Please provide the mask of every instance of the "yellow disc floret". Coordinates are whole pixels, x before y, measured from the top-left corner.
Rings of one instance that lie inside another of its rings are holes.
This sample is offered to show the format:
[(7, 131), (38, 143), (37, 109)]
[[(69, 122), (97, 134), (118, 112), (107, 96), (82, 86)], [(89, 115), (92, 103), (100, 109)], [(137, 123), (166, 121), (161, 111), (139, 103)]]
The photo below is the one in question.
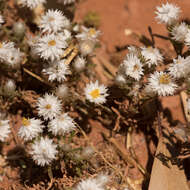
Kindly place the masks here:
[(162, 84), (169, 84), (171, 81), (171, 79), (169, 75), (167, 74), (162, 74), (159, 79), (159, 83)]
[(90, 93), (90, 94), (94, 100), (95, 99), (98, 98), (100, 95), (100, 90), (98, 89), (94, 89), (96, 90), (92, 90)]
[(25, 126), (29, 126), (30, 124), (30, 120), (24, 117), (22, 119), (22, 125)]

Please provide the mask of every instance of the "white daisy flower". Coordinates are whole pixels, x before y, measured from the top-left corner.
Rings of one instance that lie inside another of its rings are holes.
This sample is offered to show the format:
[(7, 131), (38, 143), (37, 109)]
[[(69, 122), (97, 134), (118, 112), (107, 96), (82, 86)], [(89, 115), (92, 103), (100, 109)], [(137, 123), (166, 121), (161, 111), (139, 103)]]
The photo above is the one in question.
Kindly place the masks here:
[(86, 99), (87, 99), (91, 102), (93, 102), (97, 104), (102, 104), (106, 102), (106, 97), (108, 96), (107, 92), (107, 88), (103, 85), (99, 85), (98, 81), (94, 82), (96, 83), (91, 82), (88, 84), (87, 85), (84, 91), (85, 91)]
[(31, 153), (33, 159), (38, 165), (42, 166), (49, 165), (55, 158), (56, 160), (56, 155), (58, 151), (57, 150), (56, 151), (57, 145), (53, 143), (53, 140), (52, 140), (47, 137), (43, 138), (42, 136), (41, 139), (39, 141), (35, 141), (32, 145), (31, 148), (33, 149), (30, 151), (30, 155)]
[(161, 71), (159, 72), (156, 71), (155, 73), (150, 75), (150, 79), (149, 77), (148, 80), (149, 84), (148, 82), (149, 87), (152, 91), (156, 93), (160, 96), (162, 96), (173, 95), (177, 87), (177, 85), (173, 82), (173, 78), (167, 73)]
[(24, 117), (23, 119), (22, 117), (22, 123), (20, 128), (18, 132), (18, 135), (23, 139), (25, 140), (23, 141), (27, 141), (31, 140), (39, 135), (39, 133), (42, 133), (43, 131), (44, 126), (42, 125), (42, 121), (38, 119), (33, 119), (35, 118), (28, 119)]
[(70, 22), (63, 14), (60, 10), (48, 10), (45, 15), (43, 15), (40, 21), (39, 26), (39, 27), (42, 31), (43, 32), (48, 32), (50, 33), (55, 32), (55, 33), (63, 29), (64, 28), (68, 28), (70, 26)]
[(4, 142), (5, 140), (8, 136), (11, 131), (10, 130), (9, 120), (0, 120), (0, 141)]
[(86, 61), (83, 57), (77, 56), (72, 65), (75, 70), (75, 71), (80, 72), (84, 70), (85, 69)]
[(144, 47), (142, 48), (140, 49), (142, 49), (141, 53), (145, 60), (146, 60), (146, 64), (148, 64), (149, 69), (152, 65), (156, 65), (163, 60), (163, 57), (157, 48), (149, 47), (148, 48)]
[(95, 47), (95, 42), (91, 40), (87, 40), (83, 41), (80, 41), (79, 46), (80, 51), (83, 56), (86, 56), (92, 53)]
[(122, 85), (126, 84), (126, 77), (122, 74), (117, 74), (115, 78), (115, 81), (117, 85)]
[(67, 114), (69, 113), (65, 113), (61, 115), (50, 121), (48, 127), (50, 129), (47, 129), (55, 135), (65, 135), (65, 134), (70, 132), (74, 130), (76, 127), (76, 125), (72, 118)]
[(172, 65), (168, 68), (170, 75), (174, 77), (174, 78), (178, 78), (185, 77), (190, 71), (190, 58), (189, 56), (185, 58), (184, 58), (180, 56), (179, 55), (177, 59), (173, 59), (173, 64), (170, 64)]
[(61, 107), (62, 105), (60, 100), (55, 96), (51, 95), (47, 93), (43, 96), (45, 97), (40, 97), (38, 100), (37, 105), (38, 115), (43, 117), (45, 120), (52, 119), (59, 115), (61, 112)]
[(180, 8), (173, 4), (169, 4), (168, 1), (166, 4), (162, 4), (162, 6), (160, 7), (158, 6), (156, 7), (157, 11), (155, 13), (157, 14), (156, 18), (160, 23), (164, 23), (170, 25), (177, 21), (179, 17), (180, 12), (181, 12)]
[(67, 5), (75, 2), (77, 0), (58, 0), (59, 3), (64, 3), (62, 4)]
[(178, 25), (174, 26), (171, 32), (172, 38), (174, 40), (180, 42), (184, 42), (184, 41), (186, 37), (186, 35), (188, 31), (188, 25), (185, 23), (183, 22)]
[(16, 89), (16, 85), (14, 81), (15, 80), (8, 79), (10, 80), (6, 81), (6, 83), (2, 86), (2, 90), (4, 95), (11, 95), (15, 93)]
[(100, 31), (95, 29), (96, 28), (87, 28), (83, 26), (82, 27), (82, 33), (76, 35), (76, 39), (77, 38), (83, 41), (88, 40), (97, 41), (98, 39), (97, 40), (98, 36), (102, 33)]
[(0, 41), (0, 58), (2, 61), (6, 60), (7, 56), (7, 53), (13, 51), (14, 49), (14, 43), (12, 42), (3, 42), (1, 43)]
[(68, 97), (70, 94), (68, 86), (64, 84), (62, 84), (58, 86), (55, 91), (56, 96), (58, 96), (58, 97), (63, 99), (68, 98)]
[(71, 73), (69, 69), (69, 66), (65, 64), (65, 60), (64, 59), (59, 61), (53, 61), (55, 62), (51, 63), (49, 67), (42, 70), (42, 72), (46, 74), (47, 76), (48, 74), (48, 79), (49, 81), (53, 81), (57, 80), (59, 82), (65, 81), (66, 79), (66, 75), (72, 74)]
[(46, 60), (50, 60), (52, 61), (59, 60), (61, 55), (63, 55), (64, 51), (63, 49), (67, 47), (67, 43), (64, 36), (63, 35), (61, 39), (61, 35), (48, 34), (50, 35), (46, 35), (41, 38), (40, 37), (34, 47), (34, 51), (42, 58)]
[(33, 9), (37, 7), (38, 5), (46, 3), (46, 0), (18, 0), (18, 4), (24, 6), (29, 7), (27, 8)]
[(6, 64), (11, 67), (14, 68), (18, 68), (20, 65), (22, 61), (24, 54), (22, 52), (21, 53), (19, 49), (14, 48), (14, 49), (8, 52), (7, 53), (5, 57), (5, 61), (4, 59), (5, 64)]
[(123, 68), (125, 69), (125, 73), (126, 75), (131, 77), (138, 81), (139, 81), (142, 75), (143, 75), (143, 71), (142, 64), (140, 60), (136, 55), (132, 54), (128, 54), (123, 62)]
[(138, 51), (137, 47), (136, 47), (132, 45), (131, 45), (126, 49), (128, 49), (128, 53), (131, 54), (138, 55), (139, 51)]
[(93, 190), (91, 189), (96, 190), (104, 190), (104, 186), (107, 182), (108, 179), (104, 177), (104, 180), (103, 177), (99, 178), (98, 180), (98, 178), (90, 179), (83, 180), (78, 184), (74, 190)]

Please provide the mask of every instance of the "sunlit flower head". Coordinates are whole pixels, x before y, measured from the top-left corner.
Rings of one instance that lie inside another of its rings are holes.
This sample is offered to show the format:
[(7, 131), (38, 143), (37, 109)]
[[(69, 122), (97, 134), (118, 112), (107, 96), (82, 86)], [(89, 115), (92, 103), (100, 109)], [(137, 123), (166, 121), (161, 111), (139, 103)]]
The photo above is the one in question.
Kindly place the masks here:
[(140, 80), (140, 79), (143, 75), (143, 68), (142, 68), (143, 66), (140, 60), (136, 55), (132, 54), (128, 54), (123, 62), (123, 67), (125, 71), (125, 73), (126, 75), (131, 77), (132, 78), (133, 78), (138, 81)]
[(141, 53), (145, 60), (148, 65), (149, 69), (152, 65), (156, 65), (163, 60), (163, 57), (157, 48), (149, 47), (145, 48), (147, 47), (143, 47)]
[(148, 79), (148, 83), (149, 81), (148, 85), (150, 89), (151, 90), (155, 93), (159, 95), (160, 96), (162, 96), (173, 95), (176, 89), (177, 89), (177, 85), (174, 82), (172, 76), (167, 73), (161, 71), (159, 72), (156, 71), (153, 75), (152, 73)]
[(87, 85), (85, 88), (85, 92), (86, 98), (87, 99), (91, 102), (93, 102), (97, 104), (102, 104), (106, 102), (106, 97), (108, 96), (107, 92), (107, 88), (103, 85), (99, 85), (98, 81), (94, 82), (96, 83), (91, 82), (88, 84)]
[(51, 33), (52, 32), (56, 32), (60, 31), (64, 28), (66, 28), (70, 26), (70, 22), (63, 14), (60, 10), (48, 10), (45, 15), (43, 15), (40, 21), (39, 26), (42, 31), (43, 32), (47, 32)]
[(30, 154), (31, 154), (33, 159), (38, 165), (42, 166), (49, 165), (52, 161), (56, 159), (56, 155), (58, 151), (56, 150), (57, 146), (57, 145), (53, 143), (53, 140), (52, 140), (47, 137), (43, 138), (42, 136), (40, 140), (37, 140), (32, 144)]
[(43, 96), (45, 97), (40, 97), (38, 100), (37, 105), (38, 115), (43, 117), (45, 120), (52, 119), (59, 115), (61, 112), (61, 101), (55, 96), (51, 95), (47, 93)]
[(180, 8), (173, 4), (171, 4), (167, 2), (166, 4), (162, 4), (162, 6), (161, 7), (157, 6), (156, 8), (157, 10), (155, 12), (157, 16), (156, 15), (156, 19), (161, 23), (164, 23), (170, 25), (174, 23), (178, 20), (180, 12), (181, 12)]
[(18, 135), (23, 139), (25, 140), (23, 141), (27, 141), (31, 140), (36, 137), (41, 133), (43, 132), (44, 125), (43, 127), (42, 122), (42, 121), (38, 119), (33, 118), (29, 119), (28, 119), (24, 117), (23, 116), (21, 126), (19, 130)]
[(65, 134), (70, 132), (74, 130), (76, 127), (76, 125), (73, 119), (66, 113), (63, 114), (50, 121), (48, 126), (48, 130), (54, 134), (55, 135), (65, 135)]

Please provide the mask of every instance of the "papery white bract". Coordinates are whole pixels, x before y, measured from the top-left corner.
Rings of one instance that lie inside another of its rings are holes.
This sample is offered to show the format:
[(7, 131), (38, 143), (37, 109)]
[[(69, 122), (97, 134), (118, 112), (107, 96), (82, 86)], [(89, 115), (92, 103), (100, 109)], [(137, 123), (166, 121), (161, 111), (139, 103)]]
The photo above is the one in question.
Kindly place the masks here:
[(173, 4), (171, 4), (167, 2), (166, 4), (162, 4), (162, 6), (160, 7), (158, 6), (156, 7), (157, 11), (155, 13), (157, 14), (156, 18), (160, 23), (164, 23), (170, 25), (174, 23), (178, 20), (180, 12), (181, 12), (180, 8)]
[(31, 9), (33, 9), (37, 7), (38, 5), (46, 3), (46, 0), (18, 0), (18, 4), (22, 4), (20, 5), (25, 6)]
[(61, 98), (65, 100), (65, 98), (68, 98), (69, 96), (70, 95), (68, 86), (64, 84), (62, 84), (58, 86), (55, 91), (56, 97), (57, 95), (60, 99)]
[(186, 35), (188, 31), (188, 25), (185, 23), (183, 22), (178, 25), (175, 25), (172, 29), (171, 33), (173, 41), (174, 40), (180, 42), (184, 42), (184, 41), (186, 37)]
[(97, 104), (102, 104), (106, 102), (106, 97), (108, 96), (107, 92), (107, 88), (103, 85), (99, 85), (98, 81), (94, 82), (96, 83), (91, 82), (88, 84), (87, 85), (85, 88), (85, 92), (86, 98), (87, 99), (91, 102), (93, 102)]
[(48, 10), (45, 15), (43, 15), (40, 21), (39, 26), (39, 27), (42, 31), (43, 32), (47, 32), (52, 33), (50, 32), (55, 32), (55, 33), (62, 30), (64, 28), (68, 28), (70, 26), (70, 22), (63, 14), (60, 10)]
[(128, 54), (123, 62), (123, 68), (125, 69), (125, 73), (126, 75), (131, 77), (138, 81), (139, 81), (143, 74), (143, 70), (141, 61), (140, 60), (136, 55), (132, 54)]
[(174, 77), (175, 78), (177, 78), (186, 77), (187, 75), (190, 71), (190, 58), (189, 56), (185, 58), (184, 58), (180, 56), (179, 55), (177, 59), (173, 59), (173, 65), (172, 63), (168, 69), (170, 74), (170, 75)]
[(149, 47), (147, 48), (143, 47), (141, 53), (145, 60), (148, 65), (149, 69), (152, 65), (156, 65), (163, 60), (163, 57), (157, 48)]
[(38, 39), (38, 40), (35, 44), (34, 48), (34, 52), (40, 56), (42, 58), (46, 60), (50, 60), (52, 61), (59, 60), (61, 55), (63, 55), (64, 51), (64, 50), (67, 46), (68, 45), (65, 39), (65, 36), (61, 36), (61, 34), (57, 35), (53, 34), (49, 34), (44, 36), (43, 37)]
[(48, 74), (48, 79), (49, 81), (53, 81), (57, 80), (59, 82), (65, 81), (66, 79), (66, 75), (72, 74), (71, 73), (68, 65), (65, 64), (65, 60), (64, 59), (60, 61), (55, 61), (50, 64), (48, 68), (43, 69), (43, 71), (42, 72), (46, 74), (47, 76)]
[(75, 71), (80, 72), (83, 70), (84, 70), (86, 63), (86, 61), (83, 57), (77, 56), (73, 63), (73, 69), (74, 67)]
[(61, 112), (61, 101), (55, 96), (47, 93), (43, 96), (45, 97), (40, 97), (38, 100), (37, 105), (38, 115), (43, 117), (45, 120), (52, 119), (59, 115)]
[(76, 127), (76, 125), (72, 118), (67, 114), (69, 113), (65, 113), (61, 115), (50, 121), (48, 126), (48, 130), (54, 134), (55, 135), (65, 135), (65, 134), (70, 132), (74, 130)]
[(43, 138), (42, 136), (41, 139), (39, 141), (37, 140), (33, 143), (31, 147), (33, 149), (30, 151), (30, 155), (31, 153), (33, 159), (38, 165), (42, 166), (49, 165), (56, 157), (56, 155), (58, 151), (56, 150), (57, 146), (57, 145), (53, 143), (53, 140), (52, 140), (47, 137)]
[(38, 119), (33, 118), (29, 119), (25, 118), (22, 118), (22, 123), (20, 129), (19, 128), (18, 135), (23, 139), (25, 140), (23, 141), (27, 141), (31, 140), (36, 137), (41, 133), (43, 132), (43, 128), (46, 127), (42, 125), (42, 121)]
[(167, 73), (160, 71), (161, 72), (156, 71), (153, 75), (152, 73), (148, 79), (148, 85), (150, 90), (152, 90), (152, 91), (160, 96), (162, 96), (173, 95), (176, 89), (177, 89), (177, 85), (174, 82), (172, 76)]
[(98, 37), (101, 33), (100, 31), (95, 29), (96, 28), (87, 28), (83, 26), (82, 27), (82, 33), (76, 35), (77, 38), (83, 41), (88, 40), (95, 41), (99, 40), (97, 39)]

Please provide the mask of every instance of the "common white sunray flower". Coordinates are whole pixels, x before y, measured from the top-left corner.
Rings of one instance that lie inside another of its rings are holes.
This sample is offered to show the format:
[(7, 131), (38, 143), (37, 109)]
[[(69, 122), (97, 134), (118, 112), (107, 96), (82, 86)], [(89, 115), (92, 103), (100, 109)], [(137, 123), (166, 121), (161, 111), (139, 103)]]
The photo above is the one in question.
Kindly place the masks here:
[(97, 104), (102, 104), (106, 102), (106, 97), (108, 96), (107, 92), (107, 88), (103, 85), (99, 85), (98, 81), (94, 82), (96, 83), (91, 82), (86, 86), (84, 92), (85, 90), (85, 94), (86, 98), (87, 99), (91, 102), (93, 102)]
[(25, 140), (23, 141), (27, 141), (31, 140), (36, 137), (41, 133), (43, 132), (44, 125), (43, 127), (42, 122), (42, 121), (38, 119), (30, 118), (32, 119), (28, 119), (24, 117), (22, 119), (22, 123), (20, 128), (18, 132), (18, 135), (23, 139)]
[(61, 115), (50, 121), (48, 126), (48, 130), (54, 134), (55, 135), (65, 135), (65, 134), (70, 132), (74, 130), (76, 127), (76, 125), (72, 118), (67, 114), (69, 113), (65, 113)]
[(83, 57), (77, 56), (73, 63), (73, 65), (72, 65), (75, 70), (75, 71), (80, 72), (85, 69), (86, 61)]
[(9, 120), (0, 120), (0, 141), (4, 142), (5, 140), (8, 136), (11, 131), (10, 130)]
[(161, 7), (157, 6), (156, 8), (156, 12), (155, 12), (157, 16), (156, 15), (156, 19), (161, 23), (164, 23), (170, 25), (174, 23), (178, 20), (179, 16), (179, 15), (181, 11), (179, 7), (173, 4), (171, 4), (167, 2), (166, 4), (162, 4), (162, 6)]
[(104, 186), (108, 181), (108, 177), (105, 177), (105, 175), (101, 175), (103, 176), (92, 179), (88, 178), (90, 179), (83, 180), (80, 182), (79, 183), (75, 188), (74, 190), (93, 190), (91, 189), (96, 190), (104, 190)]
[(186, 35), (188, 31), (188, 25), (185, 23), (183, 22), (178, 25), (175, 25), (172, 29), (171, 33), (173, 41), (174, 40), (180, 42), (184, 42), (184, 41), (186, 37)]
[(128, 49), (128, 53), (131, 54), (138, 55), (139, 51), (138, 48), (132, 45), (131, 45), (126, 49)]
[(62, 84), (58, 86), (55, 91), (56, 96), (58, 96), (60, 98), (65, 99), (69, 97), (70, 95), (69, 89), (67, 85), (66, 84)]
[(37, 106), (38, 114), (38, 115), (43, 117), (45, 120), (52, 119), (59, 115), (61, 112), (61, 102), (56, 96), (48, 94), (47, 92), (43, 97), (38, 98)]
[(85, 56), (86, 56), (92, 53), (95, 47), (95, 41), (90, 40), (86, 40), (84, 41), (80, 41), (79, 44), (79, 49), (82, 55)]
[(14, 81), (15, 80), (10, 79), (7, 81), (6, 82), (2, 87), (2, 93), (5, 95), (9, 96), (14, 94), (16, 90), (16, 85)]
[(187, 75), (190, 71), (190, 58), (189, 56), (185, 58), (184, 58), (180, 56), (179, 55), (177, 59), (173, 59), (173, 65), (172, 63), (168, 69), (170, 74), (170, 75), (174, 77), (175, 78), (179, 78), (187, 76)]
[(71, 73), (71, 72), (68, 65), (65, 64), (65, 60), (63, 59), (64, 60), (56, 61), (52, 62), (49, 67), (42, 70), (42, 72), (46, 74), (47, 76), (48, 74), (48, 79), (49, 81), (53, 81), (57, 80), (59, 82), (65, 81), (66, 79), (66, 75), (72, 74)]
[(64, 51), (64, 50), (67, 46), (68, 45), (66, 41), (64, 36), (63, 35), (61, 39), (61, 35), (49, 34), (47, 35), (46, 35), (41, 38), (39, 38), (37, 42), (33, 48), (34, 48), (34, 52), (40, 56), (42, 58), (46, 60), (50, 60), (52, 61), (59, 60), (61, 55), (63, 55)]
[(30, 155), (31, 153), (33, 159), (38, 165), (42, 166), (49, 165), (55, 158), (56, 160), (56, 155), (58, 151), (56, 150), (57, 146), (57, 145), (53, 143), (53, 140), (52, 140), (47, 137), (41, 137), (41, 139), (34, 142), (31, 147), (33, 149), (30, 151)]
[(96, 28), (87, 28), (83, 26), (82, 27), (82, 31), (81, 33), (76, 35), (77, 38), (83, 41), (85, 40), (89, 40), (96, 41), (99, 39), (97, 39), (98, 37), (101, 33), (100, 31), (95, 29)]
[(149, 87), (152, 91), (160, 96), (162, 96), (173, 95), (176, 89), (177, 89), (177, 85), (173, 82), (173, 78), (167, 73), (161, 71), (159, 72), (156, 71), (153, 75), (152, 73), (148, 79), (148, 83)]
[(12, 42), (0, 42), (0, 58), (2, 61), (6, 60), (7, 54), (9, 52), (13, 51), (14, 49), (14, 43)]
[(27, 8), (33, 9), (37, 7), (38, 5), (46, 3), (46, 0), (18, 0), (18, 4), (24, 6), (29, 7)]
[(145, 60), (148, 65), (149, 69), (152, 65), (156, 65), (163, 60), (163, 57), (157, 48), (149, 47), (145, 48), (147, 47), (143, 47), (140, 49), (142, 49), (141, 53)]
[(136, 55), (132, 54), (128, 54), (123, 62), (123, 68), (125, 69), (125, 73), (126, 75), (131, 77), (138, 81), (139, 81), (143, 74), (143, 70), (142, 66), (143, 67), (141, 62), (139, 58)]
[(43, 31), (41, 32), (47, 32), (51, 33), (54, 32), (52, 33), (56, 32), (55, 33), (60, 31), (64, 28), (68, 28), (70, 26), (70, 22), (63, 14), (60, 10), (48, 10), (45, 15), (42, 16), (39, 24), (39, 28)]
[(24, 55), (21, 51), (20, 53), (20, 50), (15, 48), (10, 51), (8, 51), (4, 58), (4, 63), (13, 68), (18, 68), (20, 65), (22, 61)]

